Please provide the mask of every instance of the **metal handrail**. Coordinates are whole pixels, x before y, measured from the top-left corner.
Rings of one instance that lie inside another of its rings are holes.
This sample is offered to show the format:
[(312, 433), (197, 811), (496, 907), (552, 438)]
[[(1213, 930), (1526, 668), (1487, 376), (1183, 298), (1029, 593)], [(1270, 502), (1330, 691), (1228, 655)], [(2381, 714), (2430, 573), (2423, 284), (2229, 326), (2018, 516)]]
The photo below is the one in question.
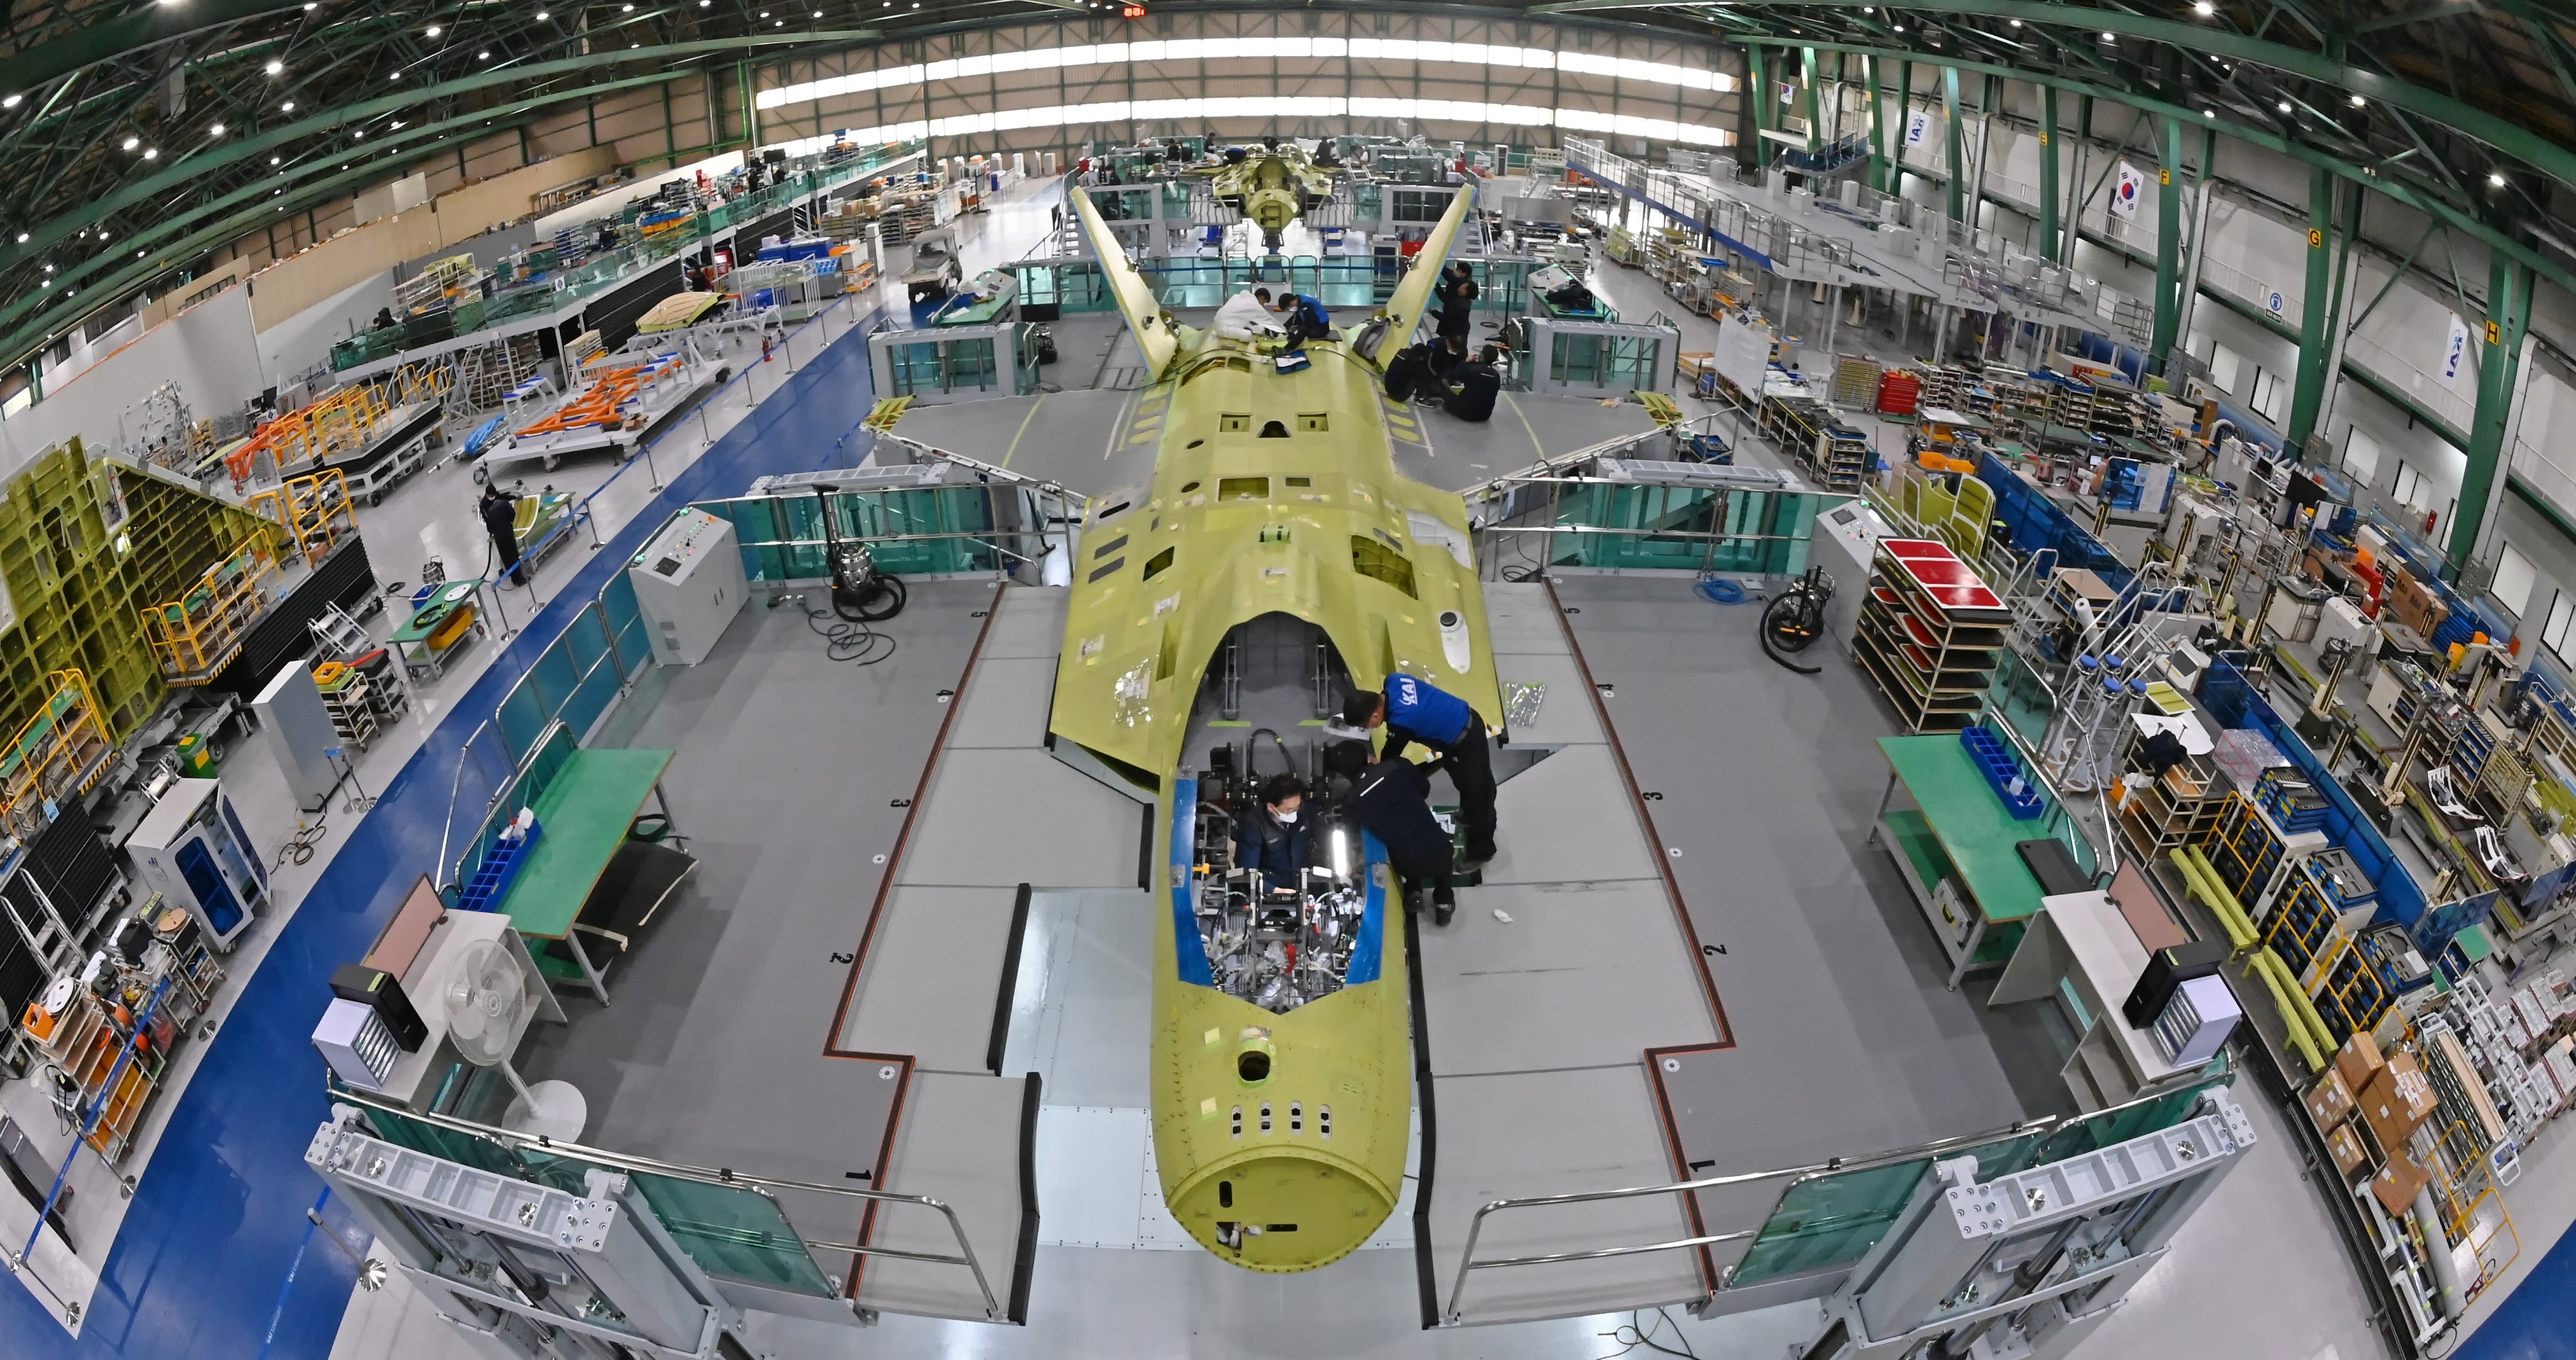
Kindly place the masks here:
[(863, 1201), (916, 1205), (937, 1210), (949, 1224), (961, 1255), (954, 1257), (853, 1244), (815, 1243), (799, 1237), (800, 1246), (850, 1252), (854, 1257), (874, 1255), (944, 1264), (965, 1264), (973, 1274), (989, 1321), (1003, 1313), (953, 1206), (934, 1197), (891, 1191), (762, 1177), (727, 1169), (698, 1167), (519, 1133), (450, 1116), (410, 1109), (373, 1093), (334, 1082), (332, 1092), (334, 1099), (472, 1136), (513, 1148), (531, 1147), (546, 1154), (596, 1163), (606, 1168), (693, 1181), (722, 1188), (747, 1188), (757, 1191), (788, 1190), (844, 1197)]
[[(1855, 1158), (1840, 1158), (1796, 1167), (1709, 1177), (1663, 1185), (1496, 1200), (1482, 1205), (1473, 1216), (1442, 1324), (1459, 1324), (1464, 1286), (1471, 1270), (1602, 1258), (1688, 1248), (1757, 1236), (1788, 1195), (1812, 1180), (1932, 1157), (2009, 1138), (2049, 1132), (2068, 1123), (2100, 1118), (2171, 1095), (2167, 1090), (2068, 1119), (2047, 1114), (1984, 1132), (1950, 1137)], [(1606, 1248), (1479, 1262), (1473, 1255), (1486, 1216), (1504, 1210), (1692, 1192), (1784, 1178), (1790, 1180), (1756, 1228), (1637, 1246)], [(2236, 1073), (2232, 1064), (2218, 1080), (2232, 1086)]]

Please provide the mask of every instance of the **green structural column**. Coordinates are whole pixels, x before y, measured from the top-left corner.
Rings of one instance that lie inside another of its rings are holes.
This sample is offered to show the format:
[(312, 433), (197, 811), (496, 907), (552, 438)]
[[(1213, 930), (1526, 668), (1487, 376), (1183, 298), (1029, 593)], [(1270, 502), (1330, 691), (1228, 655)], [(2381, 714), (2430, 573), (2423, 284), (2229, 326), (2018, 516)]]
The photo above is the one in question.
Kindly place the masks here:
[(2286, 438), (2294, 456), (2302, 454), (2316, 427), (2328, 384), (2335, 379), (2331, 370), (2341, 252), (2346, 248), (2335, 231), (2333, 207), (2338, 181), (2322, 166), (2312, 169), (2304, 283), (2303, 311), (2295, 387)]
[(2474, 551), (2496, 479), (2503, 473), (2511, 404), (2518, 385), (2518, 365), (2530, 309), (2533, 272), (2497, 250), (2491, 254), (2487, 317), (2478, 345), (2478, 391), (2465, 468), (2449, 538), (2448, 556), (2453, 564), (2467, 563)]
[(1748, 75), (1746, 97), (1750, 100), (1756, 137), (1753, 153), (1753, 163), (1757, 170), (1767, 166), (1770, 159), (1770, 139), (1761, 135), (1772, 127), (1775, 117), (1776, 97), (1767, 75), (1767, 65), (1760, 47), (1748, 44), (1746, 48)]
[(1887, 182), (1880, 187), (1882, 191), (1892, 196), (1898, 193), (1904, 174), (1905, 139), (1911, 124), (1912, 62), (1900, 60), (1898, 67), (1896, 122), (1891, 141), (1891, 164)]
[(2041, 109), (2039, 203), (2039, 242), (2042, 258), (2053, 263), (2063, 263), (2058, 241), (2059, 225), (2059, 142), (2057, 122), (2057, 93), (2052, 86), (2038, 86)]
[(2158, 205), (2158, 231), (2153, 326), (2148, 358), (2151, 368), (2159, 373), (2174, 343), (2180, 304), (2179, 288), (2182, 184), (2176, 172), (2181, 160), (2181, 123), (2175, 118), (2162, 119), (2164, 135), (2159, 176)]
[[(1888, 96), (1883, 80), (1883, 57), (1866, 57), (1868, 78), (1867, 84), (1870, 114), (1868, 125), (1869, 157), (1866, 181), (1871, 188), (1880, 192), (1892, 192), (1889, 183), (1889, 158), (1887, 148), (1890, 141), (1890, 121), (1887, 115)], [(1895, 121), (1901, 127), (1902, 113), (1900, 100), (1899, 116)]]
[(1808, 125), (1807, 148), (1811, 154), (1819, 150), (1822, 144), (1822, 125), (1817, 54), (1814, 48), (1804, 48), (1801, 53), (1805, 114)]
[(1958, 67), (1942, 67), (1946, 133), (1947, 213), (1953, 221), (1966, 221), (1965, 174)]

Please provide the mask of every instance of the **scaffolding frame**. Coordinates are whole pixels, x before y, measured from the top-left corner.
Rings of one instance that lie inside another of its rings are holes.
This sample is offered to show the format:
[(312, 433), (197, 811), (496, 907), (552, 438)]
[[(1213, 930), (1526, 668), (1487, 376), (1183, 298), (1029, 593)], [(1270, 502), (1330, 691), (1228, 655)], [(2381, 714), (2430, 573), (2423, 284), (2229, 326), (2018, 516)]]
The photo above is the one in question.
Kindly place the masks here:
[(245, 538), (173, 599), (142, 611), (145, 636), (155, 655), (165, 682), (177, 688), (207, 684), (230, 662), (265, 609), (262, 583), (279, 568), (265, 534)]

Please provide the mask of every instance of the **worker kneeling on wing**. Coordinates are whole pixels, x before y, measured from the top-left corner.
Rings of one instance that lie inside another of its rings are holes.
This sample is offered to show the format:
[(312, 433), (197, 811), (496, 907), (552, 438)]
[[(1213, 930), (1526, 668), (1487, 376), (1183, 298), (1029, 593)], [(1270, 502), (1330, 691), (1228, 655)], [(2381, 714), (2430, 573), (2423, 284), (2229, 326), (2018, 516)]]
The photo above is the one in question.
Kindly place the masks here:
[(1495, 783), (1484, 721), (1465, 700), (1410, 675), (1388, 674), (1383, 692), (1355, 691), (1346, 701), (1343, 717), (1347, 729), (1362, 733), (1382, 725), (1387, 729), (1380, 760), (1394, 760), (1416, 742), (1439, 754), (1457, 789), (1467, 837), (1466, 858), (1477, 863), (1492, 859), (1495, 853)]
[(1446, 413), (1463, 420), (1480, 423), (1490, 419), (1501, 389), (1501, 377), (1495, 365), (1500, 353), (1498, 347), (1487, 345), (1472, 360), (1458, 365), (1448, 374), (1449, 394), (1443, 404)]
[(1300, 822), (1304, 786), (1296, 776), (1282, 773), (1265, 782), (1258, 803), (1238, 816), (1234, 829), (1235, 867), (1259, 873), (1267, 890), (1291, 889), (1300, 885), (1303, 870), (1318, 863), (1311, 855), (1313, 841), (1308, 826)]
[(1447, 926), (1455, 913), (1453, 845), (1428, 805), (1429, 771), (1391, 754), (1364, 769), (1351, 796), (1351, 816), (1365, 832), (1375, 836), (1384, 849), (1409, 909), (1419, 910), (1426, 892), (1434, 910), (1434, 925)]
[(1255, 297), (1276, 311), (1285, 330), (1289, 349), (1300, 349), (1307, 340), (1334, 339), (1328, 315), (1320, 301), (1311, 296), (1284, 291), (1275, 297), (1268, 288), (1255, 289)]
[(1218, 309), (1212, 323), (1213, 332), (1220, 338), (1246, 341), (1281, 335), (1281, 329), (1263, 297), (1257, 297), (1250, 289), (1233, 293)]

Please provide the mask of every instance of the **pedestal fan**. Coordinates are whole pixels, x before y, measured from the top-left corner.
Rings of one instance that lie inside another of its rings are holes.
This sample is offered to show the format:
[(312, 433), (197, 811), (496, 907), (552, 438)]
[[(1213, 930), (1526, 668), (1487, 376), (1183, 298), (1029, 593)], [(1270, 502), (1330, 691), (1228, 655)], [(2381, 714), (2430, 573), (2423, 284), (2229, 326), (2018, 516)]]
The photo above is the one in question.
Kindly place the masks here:
[(587, 1120), (586, 1099), (573, 1084), (555, 1079), (528, 1085), (509, 1062), (529, 1021), (544, 999), (543, 984), (501, 941), (487, 940), (470, 944), (451, 968), (444, 995), (449, 1038), (467, 1062), (501, 1071), (515, 1092), (502, 1124), (513, 1131), (569, 1141), (580, 1137)]

